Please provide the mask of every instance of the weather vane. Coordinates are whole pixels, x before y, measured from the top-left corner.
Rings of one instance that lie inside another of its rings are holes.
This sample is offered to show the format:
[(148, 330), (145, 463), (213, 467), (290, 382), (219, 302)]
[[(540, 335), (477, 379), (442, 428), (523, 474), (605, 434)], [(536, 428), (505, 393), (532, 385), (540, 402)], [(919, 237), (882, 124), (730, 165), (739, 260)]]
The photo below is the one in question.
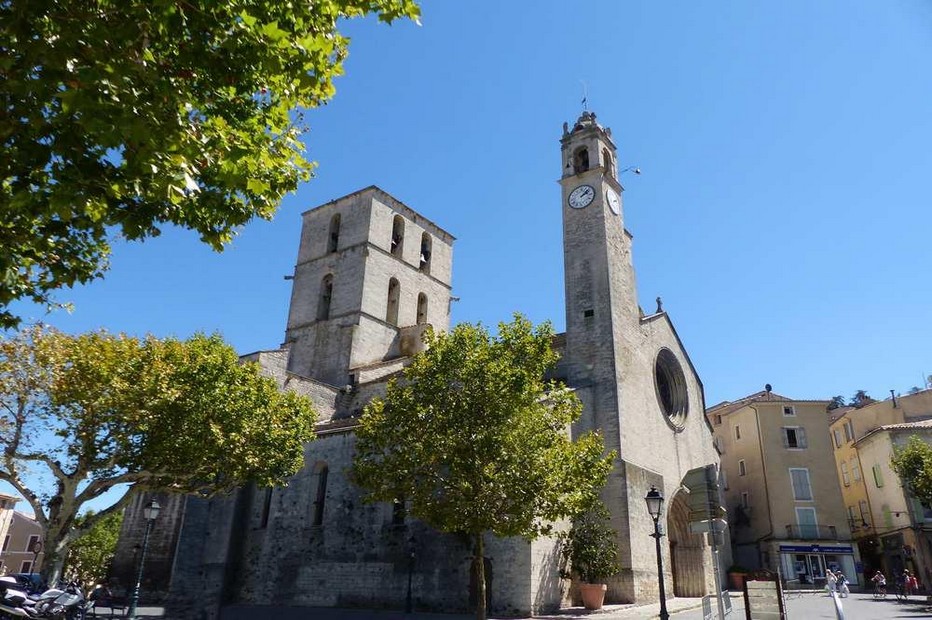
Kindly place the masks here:
[(583, 92), (583, 97), (581, 101), (582, 106), (584, 111), (588, 111), (587, 103), (588, 97), (587, 86), (586, 81), (580, 80), (582, 86)]

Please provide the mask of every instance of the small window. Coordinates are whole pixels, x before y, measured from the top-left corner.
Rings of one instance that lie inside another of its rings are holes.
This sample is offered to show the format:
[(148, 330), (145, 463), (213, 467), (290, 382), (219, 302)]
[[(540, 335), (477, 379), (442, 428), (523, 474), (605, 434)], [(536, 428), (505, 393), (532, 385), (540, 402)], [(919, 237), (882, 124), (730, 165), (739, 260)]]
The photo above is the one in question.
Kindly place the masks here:
[(735, 425), (734, 430), (734, 436), (736, 440), (740, 440), (741, 436), (740, 427), (739, 425)]
[(743, 508), (748, 508), (750, 507), (749, 496), (749, 492), (742, 492), (741, 495), (741, 504)]
[(851, 442), (854, 438), (854, 433), (852, 424), (850, 420), (848, 420), (843, 425), (845, 436), (845, 442)]
[(608, 176), (612, 178), (616, 178), (614, 161), (610, 152), (606, 147), (602, 150), (603, 166)]
[(32, 562), (28, 560), (22, 563), (20, 572), (23, 573), (31, 573)]
[(789, 469), (794, 497), (795, 501), (810, 501), (813, 499), (812, 494), (809, 473), (808, 469), (804, 468), (791, 468)]
[(783, 415), (788, 417), (796, 415), (794, 406), (784, 406), (783, 409)]
[(431, 262), (432, 242), (431, 236), (427, 232), (423, 232), (421, 240), (420, 259), (419, 269), (423, 272), (429, 274)]
[(722, 417), (721, 414), (716, 414), (714, 417), (714, 424), (717, 425), (721, 425), (722, 421)]
[(790, 449), (804, 449), (808, 447), (807, 444), (805, 429), (801, 427), (783, 427), (784, 441), (784, 447)]
[(746, 463), (744, 459), (738, 461), (738, 470), (739, 476), (745, 476), (746, 474)]
[(721, 478), (721, 484), (724, 490), (728, 490), (729, 488), (726, 472), (725, 472), (723, 468), (720, 472)]
[(8, 548), (10, 541), (10, 535), (6, 535), (2, 546), (2, 552), (6, 552)]
[(392, 504), (392, 525), (404, 525), (406, 517), (406, 505), (404, 499), (395, 499)]
[[(34, 546), (39, 540), (39, 535), (32, 535), (28, 537), (28, 541), (24, 550), (28, 552), (33, 552)], [(29, 572), (28, 570), (23, 572)]]
[(329, 467), (325, 464), (318, 466), (317, 481), (317, 490), (316, 497), (313, 508), (313, 518), (312, 525), (320, 527), (323, 523), (324, 510), (326, 499), (327, 484), (329, 472)]
[(403, 252), (404, 236), (404, 232), (405, 226), (403, 217), (399, 215), (396, 215), (393, 220), (392, 234), (391, 239), (391, 254), (401, 258)]
[(270, 515), (272, 498), (272, 487), (264, 488), (262, 509), (260, 517), (260, 528), (266, 528), (268, 525)]
[(341, 215), (337, 212), (331, 219), (328, 240), (328, 253), (334, 253), (338, 251), (340, 233), (341, 219)]
[(808, 539), (814, 539), (819, 537), (817, 516), (815, 508), (809, 507), (797, 507), (795, 510), (798, 527), (801, 538)]
[(417, 313), (416, 322), (419, 326), (427, 323), (428, 309), (428, 300), (426, 294), (419, 292), (417, 304)]
[(589, 168), (589, 156), (588, 151), (584, 146), (575, 151), (573, 159), (574, 173), (579, 174), (588, 170)]
[(387, 294), (387, 299), (386, 322), (392, 325), (398, 325), (398, 316), (400, 293), (400, 285), (397, 279), (390, 278)]
[(860, 500), (858, 505), (860, 516), (861, 521), (863, 526), (868, 527), (870, 524), (870, 513), (867, 500)]
[(328, 274), (323, 279), (321, 283), (319, 301), (318, 305), (317, 320), (328, 320), (330, 317), (330, 312), (333, 288), (333, 278), (332, 274)]
[(584, 311), (584, 318), (592, 318), (594, 315), (594, 310), (592, 309), (588, 309)]
[(859, 482), (861, 479), (861, 473), (859, 465), (856, 458), (851, 458), (851, 470), (853, 478), (855, 482)]
[(850, 486), (849, 469), (848, 471), (847, 463), (842, 462), (840, 466), (841, 471), (842, 479), (844, 486)]
[(853, 529), (860, 528), (860, 520), (857, 516), (856, 507), (852, 505), (847, 506), (849, 526)]
[(835, 446), (836, 448), (840, 448), (842, 444), (841, 433), (838, 429), (834, 429), (836, 430), (833, 430), (833, 435)]
[(879, 464), (875, 464), (872, 468), (872, 471), (876, 487), (880, 488), (884, 486), (883, 478), (881, 468)]

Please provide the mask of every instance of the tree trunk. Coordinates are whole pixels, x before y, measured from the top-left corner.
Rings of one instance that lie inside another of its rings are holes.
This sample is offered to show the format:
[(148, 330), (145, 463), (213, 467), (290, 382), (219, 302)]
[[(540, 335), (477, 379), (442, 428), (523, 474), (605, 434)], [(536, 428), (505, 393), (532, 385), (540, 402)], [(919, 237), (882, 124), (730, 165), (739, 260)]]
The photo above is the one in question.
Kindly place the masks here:
[(477, 590), (477, 597), (475, 614), (476, 620), (486, 620), (487, 616), (487, 610), (486, 605), (487, 601), (483, 537), (483, 533), (476, 534), (474, 552), (474, 560), (476, 568)]
[(64, 540), (61, 532), (57, 537), (53, 531), (47, 532), (43, 550), (44, 552), (41, 571), (42, 578), (49, 587), (55, 587), (62, 576), (63, 568), (67, 555), (68, 549), (67, 544)]

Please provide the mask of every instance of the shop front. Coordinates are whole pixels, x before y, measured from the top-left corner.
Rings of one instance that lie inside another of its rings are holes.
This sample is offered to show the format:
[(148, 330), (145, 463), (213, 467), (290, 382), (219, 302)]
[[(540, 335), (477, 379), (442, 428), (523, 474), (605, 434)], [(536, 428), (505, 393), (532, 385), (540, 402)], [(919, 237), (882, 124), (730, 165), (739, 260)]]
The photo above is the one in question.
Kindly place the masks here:
[(786, 580), (796, 582), (803, 587), (809, 586), (819, 588), (824, 587), (826, 582), (825, 575), (826, 570), (841, 571), (852, 586), (861, 585), (862, 578), (857, 569), (857, 560), (854, 547), (850, 545), (828, 544), (804, 544), (778, 544), (782, 574)]

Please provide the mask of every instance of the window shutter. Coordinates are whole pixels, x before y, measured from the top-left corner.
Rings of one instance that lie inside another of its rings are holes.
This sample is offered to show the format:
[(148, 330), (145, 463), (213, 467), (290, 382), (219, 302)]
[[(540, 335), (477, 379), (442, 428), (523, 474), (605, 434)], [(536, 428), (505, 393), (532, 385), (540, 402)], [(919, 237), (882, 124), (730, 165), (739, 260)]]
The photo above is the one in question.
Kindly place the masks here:
[(789, 442), (789, 429), (785, 428), (783, 428), (783, 442), (784, 448), (788, 448), (790, 447)]
[(796, 429), (797, 443), (797, 447), (802, 448), (807, 448), (808, 446), (805, 428), (800, 427)]

